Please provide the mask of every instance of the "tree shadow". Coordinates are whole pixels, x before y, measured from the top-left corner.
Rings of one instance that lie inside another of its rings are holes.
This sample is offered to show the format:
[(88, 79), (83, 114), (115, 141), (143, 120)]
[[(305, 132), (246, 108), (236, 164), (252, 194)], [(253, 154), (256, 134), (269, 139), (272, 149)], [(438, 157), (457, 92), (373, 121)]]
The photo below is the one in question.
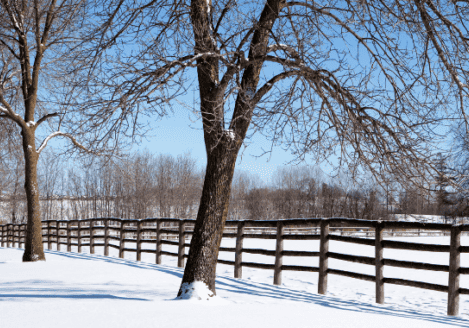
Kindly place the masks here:
[[(458, 327), (469, 327), (469, 321), (463, 318), (431, 313), (417, 310), (413, 308), (406, 308), (400, 304), (399, 309), (392, 308), (397, 304), (384, 304), (382, 305), (351, 300), (347, 300), (325, 295), (321, 295), (302, 290), (298, 290), (282, 286), (277, 286), (265, 283), (248, 281), (243, 279), (238, 279), (222, 275), (218, 275), (216, 281), (217, 291), (224, 291), (229, 293), (244, 294), (270, 299), (290, 301), (313, 304), (340, 310), (360, 312), (373, 314), (393, 316), (408, 319), (413, 319), (438, 323)], [(72, 253), (47, 250), (46, 252), (58, 256), (69, 257), (67, 258), (104, 262), (122, 265), (140, 269), (153, 270), (172, 275), (178, 278), (182, 279), (184, 269), (182, 268), (154, 264), (146, 262), (137, 262), (133, 260), (123, 259), (92, 254)], [(149, 301), (149, 299), (134, 297), (126, 297), (116, 296), (109, 294), (99, 294), (91, 292), (84, 294), (77, 293), (65, 295), (7, 294), (0, 294), (0, 301), (10, 298), (69, 298), (108, 299)], [(133, 291), (124, 291), (128, 293)]]

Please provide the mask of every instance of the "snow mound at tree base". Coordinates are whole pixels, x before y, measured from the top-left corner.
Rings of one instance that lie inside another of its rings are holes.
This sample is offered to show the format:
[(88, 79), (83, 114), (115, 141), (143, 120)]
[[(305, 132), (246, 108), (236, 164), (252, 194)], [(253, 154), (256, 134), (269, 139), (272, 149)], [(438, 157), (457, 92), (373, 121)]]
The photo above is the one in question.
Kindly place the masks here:
[(212, 292), (204, 282), (199, 281), (195, 281), (191, 283), (183, 283), (181, 287), (181, 294), (175, 299), (184, 300), (209, 300), (215, 297), (214, 293)]

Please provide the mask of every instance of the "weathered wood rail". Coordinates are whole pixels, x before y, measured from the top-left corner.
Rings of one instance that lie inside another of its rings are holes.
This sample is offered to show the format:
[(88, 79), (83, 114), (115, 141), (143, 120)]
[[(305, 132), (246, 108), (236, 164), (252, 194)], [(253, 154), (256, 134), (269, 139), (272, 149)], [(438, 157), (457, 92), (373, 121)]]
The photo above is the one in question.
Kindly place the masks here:
[[(469, 246), (460, 246), (461, 233), (469, 231), (469, 224), (458, 225), (394, 221), (372, 221), (338, 218), (328, 219), (298, 219), (267, 221), (227, 221), (223, 238), (236, 238), (236, 248), (220, 247), (220, 252), (235, 252), (235, 261), (230, 261), (219, 259), (218, 263), (234, 266), (234, 276), (241, 279), (243, 267), (274, 270), (274, 284), (281, 285), (283, 270), (318, 272), (318, 293), (326, 295), (328, 274), (334, 274), (374, 282), (376, 286), (376, 303), (384, 303), (384, 284), (395, 284), (439, 291), (448, 293), (447, 315), (459, 315), (459, 294), (469, 294), (469, 289), (459, 287), (460, 274), (469, 274), (469, 268), (461, 267), (460, 253), (469, 253)], [(184, 220), (164, 218), (158, 219), (130, 220), (111, 218), (98, 218), (76, 221), (65, 221), (55, 220), (43, 222), (43, 239), (50, 250), (54, 242), (61, 251), (61, 245), (65, 245), (70, 253), (74, 245), (80, 253), (83, 246), (89, 246), (91, 255), (95, 253), (95, 247), (104, 247), (104, 255), (109, 256), (109, 248), (117, 249), (120, 258), (124, 258), (124, 252), (136, 252), (136, 260), (141, 261), (141, 253), (152, 253), (156, 255), (155, 263), (160, 264), (162, 255), (178, 257), (178, 267), (184, 267), (185, 249), (190, 246), (185, 240), (192, 235), (194, 220)], [(384, 266), (448, 272), (448, 286), (403, 279), (387, 278), (382, 275)], [(434, 252), (446, 252), (449, 256), (449, 265), (441, 265), (389, 259), (383, 258), (383, 248), (388, 248)], [(383, 240), (383, 236), (387, 233), (392, 235), (397, 231), (409, 231), (409, 230), (424, 234), (437, 232), (450, 235), (450, 246)], [(359, 256), (329, 252), (329, 241), (338, 241), (366, 245), (375, 247), (375, 257)], [(7, 224), (0, 226), (1, 247), (7, 247), (24, 244), (26, 224)], [(375, 266), (375, 275), (370, 275), (328, 268), (329, 258)], [(300, 251), (284, 250), (284, 240), (319, 240), (320, 244), (319, 251)], [(246, 238), (276, 239), (276, 250), (243, 248), (243, 243)], [(319, 257), (319, 267), (291, 265), (283, 265), (284, 256)], [(275, 264), (268, 264), (246, 262), (242, 260), (243, 253), (267, 255), (275, 257)], [(162, 245), (178, 246), (178, 252), (174, 253), (162, 250)], [(350, 235), (354, 230), (357, 234), (365, 231), (366, 236), (374, 238), (362, 238)], [(157, 244), (154, 249), (142, 248), (142, 244)], [(125, 247), (128, 242), (137, 244), (135, 248)], [(169, 239), (176, 236), (177, 241)]]

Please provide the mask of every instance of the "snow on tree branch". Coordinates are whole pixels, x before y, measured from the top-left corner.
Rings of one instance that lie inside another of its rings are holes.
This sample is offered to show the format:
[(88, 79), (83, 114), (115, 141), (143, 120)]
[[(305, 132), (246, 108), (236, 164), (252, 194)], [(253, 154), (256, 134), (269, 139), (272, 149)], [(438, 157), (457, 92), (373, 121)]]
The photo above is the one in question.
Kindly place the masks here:
[(71, 134), (59, 131), (56, 131), (44, 139), (37, 151), (38, 154), (40, 154), (42, 150), (46, 147), (47, 143), (52, 139), (56, 137), (65, 137), (69, 139), (76, 147), (88, 153), (95, 155), (99, 155), (99, 153), (94, 152), (88, 149), (77, 141)]

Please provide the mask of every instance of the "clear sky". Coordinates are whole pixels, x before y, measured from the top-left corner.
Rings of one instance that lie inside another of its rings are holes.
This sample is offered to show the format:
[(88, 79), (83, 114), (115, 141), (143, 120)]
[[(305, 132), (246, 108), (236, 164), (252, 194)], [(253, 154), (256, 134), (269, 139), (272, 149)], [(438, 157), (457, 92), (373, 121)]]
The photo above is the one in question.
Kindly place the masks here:
[[(197, 119), (197, 117), (187, 109), (182, 106), (176, 106), (174, 113), (153, 123), (153, 128), (149, 132), (146, 139), (142, 141), (139, 145), (135, 145), (132, 150), (142, 150), (146, 149), (152, 153), (157, 154), (170, 154), (174, 156), (181, 155), (186, 152), (190, 152), (192, 157), (197, 160), (198, 166), (202, 168), (206, 166), (206, 154), (202, 126), (202, 121)], [(285, 165), (294, 158), (289, 150), (285, 151), (280, 147), (274, 147), (271, 154), (266, 154), (259, 158), (255, 158), (271, 148), (271, 142), (259, 133), (257, 133), (251, 138), (247, 147), (242, 147), (240, 151), (236, 165), (236, 170), (248, 171), (259, 176), (268, 185), (272, 175), (277, 166)], [(312, 159), (303, 164), (313, 164)], [(248, 131), (248, 135), (252, 133), (252, 131)], [(323, 168), (327, 174), (328, 171)]]

